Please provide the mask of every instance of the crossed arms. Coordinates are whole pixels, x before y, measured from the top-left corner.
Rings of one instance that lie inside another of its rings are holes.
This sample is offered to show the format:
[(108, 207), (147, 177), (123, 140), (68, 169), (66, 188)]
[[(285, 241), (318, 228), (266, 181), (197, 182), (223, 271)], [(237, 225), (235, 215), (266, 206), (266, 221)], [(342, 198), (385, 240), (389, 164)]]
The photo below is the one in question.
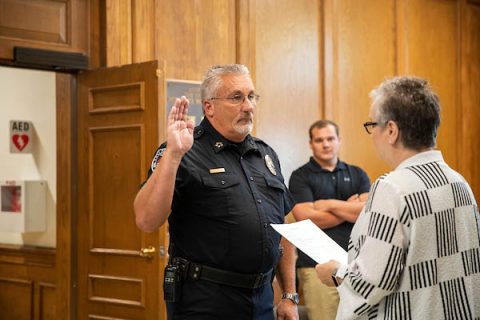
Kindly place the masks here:
[(334, 227), (346, 221), (354, 223), (362, 209), (368, 197), (368, 193), (362, 193), (361, 195), (355, 194), (345, 201), (341, 200), (333, 199), (318, 200), (310, 202), (297, 203), (292, 211), (297, 221), (309, 219), (322, 229), (326, 229)]

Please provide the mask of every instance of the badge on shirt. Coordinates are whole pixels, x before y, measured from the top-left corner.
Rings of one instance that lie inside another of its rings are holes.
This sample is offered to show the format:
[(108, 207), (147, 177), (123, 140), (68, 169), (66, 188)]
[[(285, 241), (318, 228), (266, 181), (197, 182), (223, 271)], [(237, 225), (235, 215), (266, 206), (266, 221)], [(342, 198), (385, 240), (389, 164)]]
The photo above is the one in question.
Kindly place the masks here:
[(269, 155), (265, 155), (265, 162), (266, 166), (273, 175), (274, 175), (278, 174), (276, 172), (275, 166), (272, 159)]

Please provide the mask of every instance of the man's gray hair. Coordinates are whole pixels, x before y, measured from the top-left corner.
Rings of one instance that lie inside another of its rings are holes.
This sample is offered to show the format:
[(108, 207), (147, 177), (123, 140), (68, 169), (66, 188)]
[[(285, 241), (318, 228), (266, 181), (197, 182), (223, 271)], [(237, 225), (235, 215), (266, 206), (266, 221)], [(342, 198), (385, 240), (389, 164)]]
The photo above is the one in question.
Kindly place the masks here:
[(371, 98), (375, 109), (377, 113), (375, 117), (380, 126), (384, 126), (390, 120), (395, 122), (399, 128), (401, 141), (406, 148), (417, 150), (434, 147), (436, 143), (437, 131), (440, 124), (440, 103), (438, 97), (425, 79), (411, 76), (401, 76), (386, 80), (370, 93)]
[(226, 65), (219, 65), (213, 66), (209, 68), (200, 86), (202, 102), (211, 98), (215, 97), (218, 89), (222, 86), (222, 76), (226, 74), (236, 74), (250, 76), (249, 69), (245, 65), (239, 64), (228, 64)]

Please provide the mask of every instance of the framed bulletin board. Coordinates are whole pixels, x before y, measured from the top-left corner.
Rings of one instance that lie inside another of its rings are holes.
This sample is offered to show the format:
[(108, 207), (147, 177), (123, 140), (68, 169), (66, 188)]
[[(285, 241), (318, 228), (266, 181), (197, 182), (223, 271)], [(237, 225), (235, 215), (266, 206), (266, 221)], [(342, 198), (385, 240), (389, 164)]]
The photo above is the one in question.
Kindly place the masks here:
[(189, 107), (189, 118), (194, 122), (195, 126), (199, 125), (203, 117), (202, 104), (200, 90), (201, 81), (195, 81), (172, 79), (166, 79), (166, 106), (167, 120), (171, 107), (175, 104), (175, 99), (182, 96), (186, 96), (190, 102)]

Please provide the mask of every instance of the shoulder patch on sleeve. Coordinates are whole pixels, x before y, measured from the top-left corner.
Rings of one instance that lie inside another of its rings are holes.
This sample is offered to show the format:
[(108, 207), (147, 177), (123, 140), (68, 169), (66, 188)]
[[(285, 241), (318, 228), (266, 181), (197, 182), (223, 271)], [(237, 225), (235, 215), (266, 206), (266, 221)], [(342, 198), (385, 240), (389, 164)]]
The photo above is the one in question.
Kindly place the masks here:
[(157, 165), (158, 161), (163, 155), (166, 149), (166, 145), (161, 145), (157, 150), (152, 161), (151, 166), (151, 171), (153, 172), (155, 169)]

